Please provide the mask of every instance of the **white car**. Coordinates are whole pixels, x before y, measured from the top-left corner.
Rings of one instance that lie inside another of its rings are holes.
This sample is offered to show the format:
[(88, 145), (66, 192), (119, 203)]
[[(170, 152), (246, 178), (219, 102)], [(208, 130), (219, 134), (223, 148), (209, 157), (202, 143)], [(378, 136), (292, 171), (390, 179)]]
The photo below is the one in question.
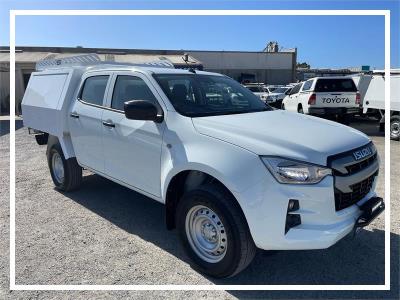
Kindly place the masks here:
[(57, 189), (67, 192), (77, 189), (82, 184), (82, 169), (84, 168), (165, 204), (166, 226), (170, 229), (177, 228), (184, 246), (198, 270), (215, 277), (233, 276), (250, 264), (258, 248), (269, 250), (299, 250), (328, 248), (357, 228), (367, 225), (384, 210), (384, 201), (375, 194), (379, 163), (377, 151), (370, 139), (359, 131), (330, 121), (270, 108), (243, 86), (228, 77), (216, 73), (151, 66), (114, 65), (72, 66), (70, 57), (68, 61), (47, 62), (42, 70), (32, 74), (22, 102), (24, 124), (42, 137), (39, 141), (47, 146), (47, 158), (52, 179)]
[(269, 91), (266, 86), (262, 85), (251, 84), (247, 85), (243, 85), (252, 92), (262, 100), (262, 101), (267, 102), (267, 98), (269, 93)]
[(272, 106), (276, 108), (281, 108), (282, 106), (283, 99), (287, 96), (290, 91), (292, 87), (293, 86), (286, 86), (282, 87), (279, 87), (275, 88), (272, 92), (268, 94), (267, 99), (267, 103)]
[(360, 112), (360, 95), (354, 82), (353, 79), (345, 77), (316, 77), (300, 83), (293, 87), (289, 94), (283, 99), (282, 108), (286, 110), (307, 114), (319, 116), (337, 116), (341, 118), (346, 119), (350, 116)]

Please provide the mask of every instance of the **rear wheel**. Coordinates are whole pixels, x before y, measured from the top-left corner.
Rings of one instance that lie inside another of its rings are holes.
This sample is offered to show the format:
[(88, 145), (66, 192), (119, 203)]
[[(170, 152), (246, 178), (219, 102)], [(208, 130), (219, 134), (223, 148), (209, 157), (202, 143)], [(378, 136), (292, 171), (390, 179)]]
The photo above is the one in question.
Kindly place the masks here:
[(400, 116), (398, 115), (394, 115), (396, 116), (392, 116), (390, 120), (390, 136), (392, 140), (400, 140)]
[(303, 114), (304, 114), (303, 108), (302, 105), (299, 105), (298, 108), (298, 113)]
[(52, 179), (57, 189), (64, 191), (71, 191), (78, 188), (82, 181), (82, 168), (78, 164), (75, 157), (66, 160), (59, 144), (54, 144), (49, 150), (47, 155), (48, 157), (48, 163)]
[(176, 222), (180, 235), (182, 241), (189, 256), (194, 263), (194, 267), (200, 271), (211, 276), (220, 278), (233, 276), (247, 267), (251, 262), (256, 252), (256, 247), (253, 241), (245, 219), (241, 210), (231, 195), (218, 185), (206, 184), (184, 194), (178, 205), (176, 217)]

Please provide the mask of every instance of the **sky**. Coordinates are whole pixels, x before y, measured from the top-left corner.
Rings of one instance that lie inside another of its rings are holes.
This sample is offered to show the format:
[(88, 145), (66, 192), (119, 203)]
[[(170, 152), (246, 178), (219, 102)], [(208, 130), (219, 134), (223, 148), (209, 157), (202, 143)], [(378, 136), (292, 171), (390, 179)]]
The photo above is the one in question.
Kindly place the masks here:
[[(358, 67), (362, 65), (369, 65), (374, 68), (384, 68), (384, 16), (122, 16), (18, 16), (16, 20), (16, 46), (51, 46), (153, 49), (220, 50), (261, 51), (269, 41), (278, 41), (281, 48), (298, 48), (298, 62), (305, 62), (316, 68), (335, 68)], [(391, 13), (391, 67), (399, 67), (399, 24), (400, 0), (386, 1), (359, 0), (355, 1), (245, 1), (223, 1), (213, 2), (205, 0), (201, 1), (127, 1), (76, 1), (60, 1), (25, 1), (1, 2), (0, 11), (1, 28), (5, 28), (0, 33), (0, 45), (9, 45), (8, 26), (8, 17), (9, 9), (183, 9), (389, 9)]]

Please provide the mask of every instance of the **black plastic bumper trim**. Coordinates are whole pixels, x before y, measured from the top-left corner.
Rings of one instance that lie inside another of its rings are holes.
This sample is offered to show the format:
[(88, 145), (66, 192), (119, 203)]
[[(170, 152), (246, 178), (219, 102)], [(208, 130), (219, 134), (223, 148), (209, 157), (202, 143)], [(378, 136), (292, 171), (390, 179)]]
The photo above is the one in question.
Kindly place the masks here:
[(380, 197), (375, 197), (371, 198), (359, 207), (359, 208), (362, 212), (361, 216), (356, 220), (355, 226), (356, 228), (368, 226), (371, 222), (383, 212), (385, 208), (385, 204), (382, 198)]

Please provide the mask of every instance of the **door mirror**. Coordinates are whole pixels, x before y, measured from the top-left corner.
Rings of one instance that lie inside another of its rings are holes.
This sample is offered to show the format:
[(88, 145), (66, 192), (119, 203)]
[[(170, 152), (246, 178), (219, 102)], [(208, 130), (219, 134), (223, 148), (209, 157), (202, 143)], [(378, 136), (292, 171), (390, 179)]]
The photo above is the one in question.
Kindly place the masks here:
[(161, 109), (156, 106), (153, 102), (146, 100), (131, 100), (124, 103), (124, 112), (127, 119), (138, 120), (146, 120), (153, 121), (160, 124), (163, 120), (163, 113)]
[(291, 94), (291, 90), (293, 89), (290, 89), (286, 91), (285, 94), (286, 95), (290, 95)]

